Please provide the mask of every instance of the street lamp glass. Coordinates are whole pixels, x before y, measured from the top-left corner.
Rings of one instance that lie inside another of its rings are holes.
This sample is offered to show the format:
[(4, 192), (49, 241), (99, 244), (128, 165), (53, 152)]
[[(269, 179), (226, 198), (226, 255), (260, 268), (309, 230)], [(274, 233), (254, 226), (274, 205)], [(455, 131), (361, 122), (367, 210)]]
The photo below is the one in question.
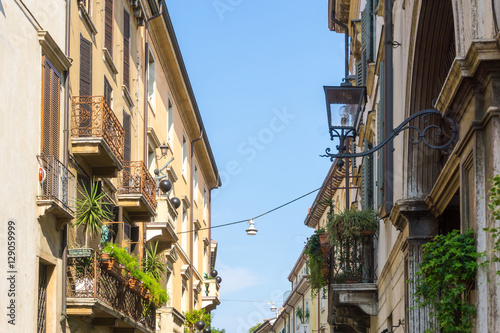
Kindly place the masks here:
[(325, 95), (327, 107), (327, 113), (330, 132), (336, 129), (355, 129), (357, 125), (359, 115), (363, 112), (366, 101), (366, 88), (362, 86), (324, 86)]

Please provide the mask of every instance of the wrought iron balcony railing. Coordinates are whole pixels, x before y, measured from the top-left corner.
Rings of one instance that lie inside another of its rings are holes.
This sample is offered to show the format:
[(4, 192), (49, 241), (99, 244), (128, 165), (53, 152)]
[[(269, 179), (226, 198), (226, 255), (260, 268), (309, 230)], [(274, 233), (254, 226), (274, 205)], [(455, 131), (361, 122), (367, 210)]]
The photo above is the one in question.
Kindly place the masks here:
[(72, 137), (84, 138), (87, 137), (91, 138), (102, 137), (103, 139), (120, 162), (123, 163), (124, 153), (124, 129), (111, 109), (106, 102), (103, 96), (72, 96), (72, 122), (71, 133)]
[(67, 284), (67, 299), (91, 299), (102, 302), (150, 329), (155, 331), (156, 308), (153, 302), (149, 302), (142, 294), (134, 289), (129, 287), (125, 278), (108, 270), (101, 268), (97, 259), (97, 254), (93, 253), (90, 257), (72, 257), (68, 258), (66, 278)]
[(46, 201), (52, 201), (56, 202), (65, 210), (70, 214), (73, 215), (75, 211), (75, 197), (76, 192), (75, 177), (56, 157), (48, 155), (37, 155), (38, 162), (45, 172), (45, 178), (41, 183), (37, 197), (37, 200)]
[(357, 237), (352, 236), (341, 240), (339, 245), (332, 247), (331, 251), (332, 279), (331, 283), (335, 284), (352, 283), (373, 283), (376, 278), (373, 262), (373, 233), (362, 234)]
[(156, 183), (142, 161), (137, 161), (127, 162), (127, 161), (123, 163), (123, 169), (120, 173), (119, 178), (119, 185), (118, 194), (139, 194), (143, 195), (148, 204), (155, 210), (157, 206), (156, 193)]

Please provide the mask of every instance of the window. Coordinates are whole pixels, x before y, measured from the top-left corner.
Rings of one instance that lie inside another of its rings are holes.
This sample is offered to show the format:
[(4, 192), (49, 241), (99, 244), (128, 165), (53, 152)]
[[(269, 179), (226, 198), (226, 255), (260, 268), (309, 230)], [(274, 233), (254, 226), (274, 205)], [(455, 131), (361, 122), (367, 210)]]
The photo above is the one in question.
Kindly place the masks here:
[(184, 135), (183, 134), (182, 143), (182, 176), (183, 174), (185, 181), (187, 178), (187, 141)]
[(305, 307), (304, 315), (305, 317), (305, 323), (308, 324), (309, 322), (309, 316), (306, 314), (310, 313), (309, 308), (309, 300), (306, 300)]
[(105, 37), (104, 44), (105, 48), (107, 49), (112, 59), (113, 57), (113, 0), (105, 0), (105, 30), (104, 39)]
[(167, 138), (168, 144), (172, 150), (173, 148), (174, 126), (174, 118), (173, 105), (170, 99), (168, 101), (167, 120), (168, 118)]
[(105, 76), (104, 81), (104, 99), (110, 108), (111, 106), (112, 108), (112, 88)]
[(205, 186), (203, 186), (203, 218), (206, 222), (207, 216), (207, 200), (208, 202), (207, 194), (207, 190)]
[(203, 256), (202, 261), (203, 259), (203, 273), (207, 273), (208, 275), (208, 271), (207, 264), (208, 264), (207, 251), (208, 246), (205, 244), (204, 243), (203, 250)]
[(86, 11), (89, 16), (91, 16), (91, 14), (92, 0), (80, 0), (79, 2), (80, 6), (82, 6)]
[(187, 291), (185, 286), (183, 284), (181, 291), (181, 312), (184, 313), (187, 311), (187, 299), (186, 301), (187, 295)]
[(148, 62), (148, 101), (150, 105), (154, 112), (155, 106), (155, 100), (156, 96), (155, 92), (156, 88), (156, 63), (154, 58), (153, 53), (150, 49), (149, 51)]
[(123, 85), (130, 91), (130, 68), (129, 70), (130, 60), (130, 14), (124, 9), (123, 22), (123, 39), (124, 37), (123, 46)]
[(182, 222), (181, 231), (183, 232), (182, 235), (182, 244), (181, 244), (185, 251), (186, 249), (187, 251), (187, 237), (188, 233), (184, 231), (187, 231), (187, 219), (188, 221), (187, 214), (187, 208), (183, 203), (182, 218)]
[(194, 233), (194, 237), (193, 252), (193, 264), (195, 269), (198, 270), (198, 250), (199, 252), (198, 246), (199, 236), (198, 231), (197, 229)]
[(196, 203), (198, 200), (198, 194), (199, 190), (198, 179), (198, 168), (196, 164), (194, 164), (194, 197), (193, 199)]

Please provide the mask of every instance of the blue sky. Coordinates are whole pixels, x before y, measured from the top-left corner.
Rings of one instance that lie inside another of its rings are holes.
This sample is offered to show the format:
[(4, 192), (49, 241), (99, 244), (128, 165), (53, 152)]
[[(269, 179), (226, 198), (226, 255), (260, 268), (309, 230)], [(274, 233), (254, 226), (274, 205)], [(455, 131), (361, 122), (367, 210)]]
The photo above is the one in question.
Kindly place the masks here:
[[(329, 159), (319, 157), (331, 143), (328, 136), (323, 85), (339, 85), (343, 76), (344, 42), (343, 35), (328, 31), (327, 1), (241, 0), (166, 0), (187, 69), (222, 179), (222, 188), (212, 191), (212, 225), (217, 225), (254, 217), (320, 187), (330, 165)], [(243, 333), (258, 322), (274, 316), (267, 301), (275, 301), (278, 307), (282, 304), (283, 296), (292, 287), (286, 279), (312, 230), (302, 224), (315, 197), (314, 194), (254, 221), (259, 232), (256, 236), (246, 236), (246, 223), (212, 230), (212, 236), (219, 244), (216, 270), (222, 278), (221, 291), (221, 303), (214, 312), (213, 327), (224, 328), (229, 333)]]

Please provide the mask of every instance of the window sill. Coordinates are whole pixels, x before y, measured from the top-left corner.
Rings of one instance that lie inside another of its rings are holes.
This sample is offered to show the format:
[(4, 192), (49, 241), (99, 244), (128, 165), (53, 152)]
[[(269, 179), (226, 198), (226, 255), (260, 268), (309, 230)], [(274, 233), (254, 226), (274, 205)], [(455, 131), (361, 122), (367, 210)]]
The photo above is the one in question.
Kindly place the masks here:
[(118, 71), (109, 52), (106, 48), (103, 48), (103, 51), (104, 61), (109, 67), (109, 68), (115, 76), (118, 72)]
[(82, 2), (79, 2), (79, 15), (93, 36), (97, 34), (98, 32), (90, 16), (87, 11)]
[(122, 85), (122, 94), (125, 100), (130, 108), (134, 107), (134, 104), (132, 98), (128, 89), (125, 85)]

